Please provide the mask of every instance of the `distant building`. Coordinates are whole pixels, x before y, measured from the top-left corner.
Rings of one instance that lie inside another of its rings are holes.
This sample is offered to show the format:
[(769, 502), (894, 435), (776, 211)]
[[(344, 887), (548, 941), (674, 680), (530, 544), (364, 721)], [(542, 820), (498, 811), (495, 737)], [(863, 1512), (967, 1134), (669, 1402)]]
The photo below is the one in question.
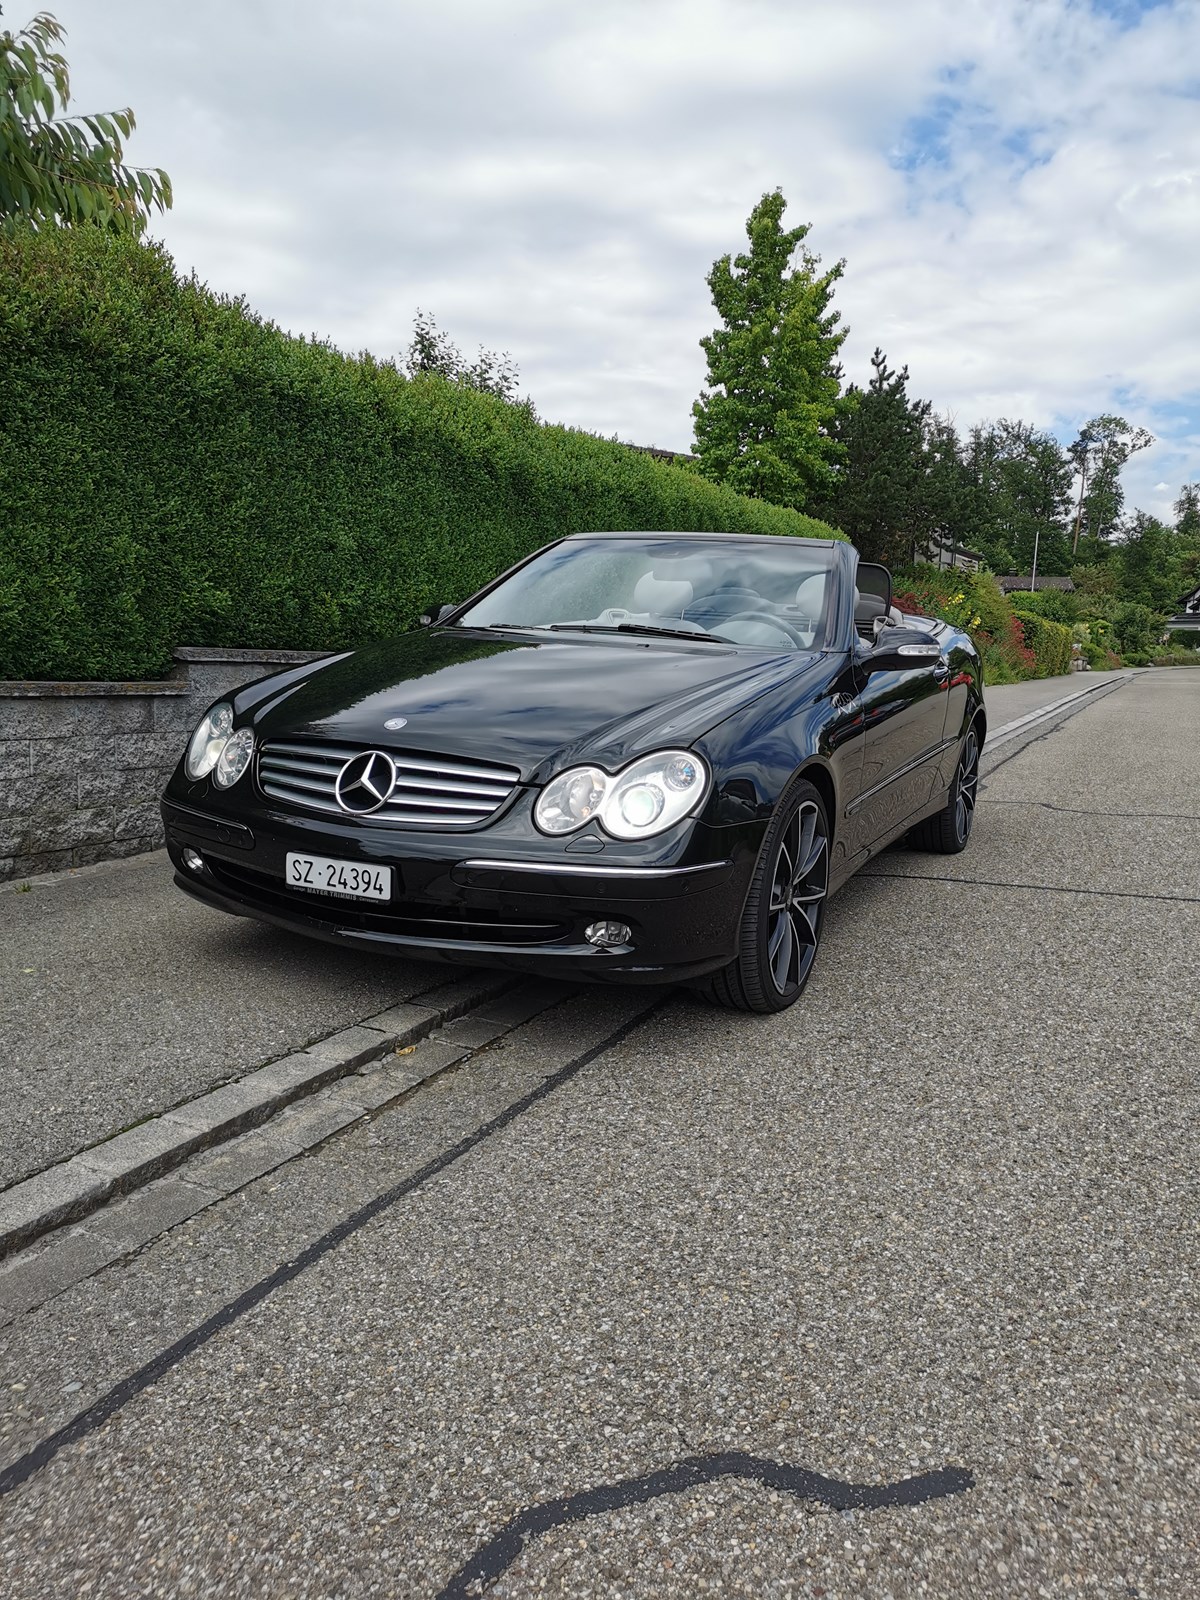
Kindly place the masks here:
[(925, 544), (923, 552), (919, 546), (914, 548), (914, 559), (924, 559), (940, 568), (954, 568), (977, 573), (985, 564), (986, 558), (983, 554), (933, 535)]
[(1168, 631), (1200, 630), (1200, 586), (1179, 600), (1177, 614), (1167, 619), (1165, 626)]
[[(1032, 574), (1010, 574), (997, 577), (1002, 592), (1006, 594), (1017, 591), (1031, 591), (1034, 581)], [(1043, 576), (1039, 574), (1036, 580), (1037, 590), (1051, 589), (1066, 593), (1075, 593), (1075, 586), (1071, 577), (1051, 576)]]

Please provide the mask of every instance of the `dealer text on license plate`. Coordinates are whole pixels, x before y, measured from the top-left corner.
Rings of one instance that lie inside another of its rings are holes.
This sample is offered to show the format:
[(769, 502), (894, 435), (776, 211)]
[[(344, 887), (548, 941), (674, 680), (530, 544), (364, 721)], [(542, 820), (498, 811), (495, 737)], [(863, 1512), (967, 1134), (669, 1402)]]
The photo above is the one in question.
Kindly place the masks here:
[(349, 898), (386, 901), (392, 897), (392, 869), (388, 867), (289, 852), (286, 856), (285, 874), (288, 887)]

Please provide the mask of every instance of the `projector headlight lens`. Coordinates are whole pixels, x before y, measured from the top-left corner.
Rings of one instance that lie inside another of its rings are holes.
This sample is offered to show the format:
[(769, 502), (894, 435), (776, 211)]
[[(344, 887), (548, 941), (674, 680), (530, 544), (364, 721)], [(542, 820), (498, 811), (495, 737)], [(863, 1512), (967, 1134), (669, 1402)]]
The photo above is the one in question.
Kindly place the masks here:
[(621, 818), (629, 827), (644, 832), (662, 813), (665, 802), (663, 791), (654, 784), (638, 783), (623, 789), (617, 801)]
[(199, 724), (190, 740), (185, 758), (185, 771), (188, 778), (195, 781), (208, 775), (216, 766), (233, 729), (233, 709), (229, 703), (221, 702), (212, 707)]
[(557, 776), (544, 788), (535, 808), (535, 822), (546, 833), (560, 835), (577, 830), (597, 818), (608, 833), (619, 839), (650, 837), (669, 828), (696, 809), (707, 791), (709, 776), (705, 762), (688, 751), (668, 750), (638, 760), (613, 777), (594, 767), (573, 768)]
[(254, 746), (253, 734), (249, 728), (243, 727), (229, 737), (220, 754), (214, 773), (214, 781), (220, 788), (229, 788), (239, 780), (249, 766)]

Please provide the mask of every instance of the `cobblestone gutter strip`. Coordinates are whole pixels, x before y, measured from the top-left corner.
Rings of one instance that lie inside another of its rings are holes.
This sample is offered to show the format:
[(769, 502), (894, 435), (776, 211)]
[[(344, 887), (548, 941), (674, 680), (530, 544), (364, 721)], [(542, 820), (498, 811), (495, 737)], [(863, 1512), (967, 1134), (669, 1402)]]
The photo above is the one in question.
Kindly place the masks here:
[[(411, 1047), (394, 1043), (383, 1060), (377, 1058), (281, 1110), (266, 1123), (189, 1158), (178, 1169), (110, 1202), (75, 1226), (60, 1228), (16, 1253), (0, 1267), (0, 1328), (268, 1173), (362, 1119), (402, 1100), (426, 1082), (571, 995), (570, 985), (530, 980), (501, 994), (495, 984), (486, 998), (481, 984), (475, 985), (475, 999), (442, 1006), (436, 1037), (424, 1037)], [(655, 1003), (652, 991), (642, 1000), (642, 1010)], [(408, 1036), (391, 1029), (394, 1041)], [(469, 985), (454, 985), (465, 993)]]
[(165, 1174), (196, 1153), (257, 1127), (290, 1105), (426, 1036), (482, 1004), (486, 1015), (504, 1004), (501, 998), (515, 983), (510, 975), (491, 973), (451, 982), (422, 995), (420, 1003), (400, 1004), (137, 1125), (0, 1192), (0, 1262), (43, 1233), (90, 1215), (109, 1201)]

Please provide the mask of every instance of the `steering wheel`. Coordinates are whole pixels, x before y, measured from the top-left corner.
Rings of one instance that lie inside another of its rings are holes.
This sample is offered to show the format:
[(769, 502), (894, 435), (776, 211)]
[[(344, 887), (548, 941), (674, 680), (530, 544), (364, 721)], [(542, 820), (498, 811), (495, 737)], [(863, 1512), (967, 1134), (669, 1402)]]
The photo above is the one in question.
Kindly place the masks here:
[(751, 621), (769, 625), (789, 639), (797, 648), (804, 649), (810, 648), (798, 632), (787, 622), (773, 614), (761, 611), (748, 611), (734, 614), (724, 619), (725, 623), (741, 621)]

